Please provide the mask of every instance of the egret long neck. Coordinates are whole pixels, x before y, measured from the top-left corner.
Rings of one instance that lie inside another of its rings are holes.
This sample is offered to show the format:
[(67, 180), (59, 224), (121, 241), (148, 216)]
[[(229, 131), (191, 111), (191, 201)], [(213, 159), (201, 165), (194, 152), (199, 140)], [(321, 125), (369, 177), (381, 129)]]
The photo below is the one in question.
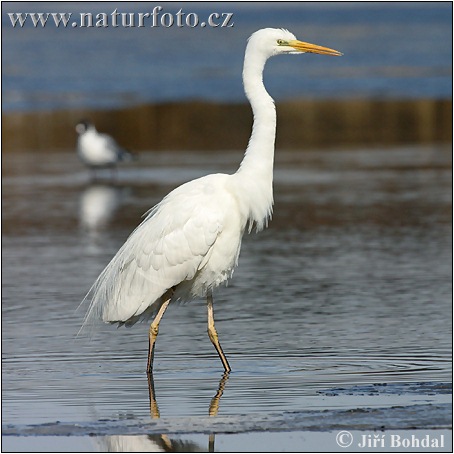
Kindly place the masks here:
[(248, 210), (249, 221), (256, 223), (257, 229), (261, 230), (266, 224), (272, 212), (273, 198), (272, 186), (276, 128), (276, 112), (274, 102), (266, 90), (263, 83), (263, 70), (267, 58), (248, 47), (246, 50), (243, 73), (243, 82), (246, 95), (251, 105), (253, 113), (253, 128), (246, 152), (237, 174), (241, 179), (247, 195), (243, 194)]
[(271, 179), (273, 165), (275, 144), (276, 126), (276, 112), (274, 102), (266, 90), (263, 83), (263, 71), (266, 59), (253, 55), (250, 56), (246, 51), (243, 73), (243, 81), (245, 93), (251, 105), (254, 119), (252, 132), (244, 158), (241, 164), (241, 168), (247, 168), (248, 172), (258, 168), (262, 171), (271, 172)]

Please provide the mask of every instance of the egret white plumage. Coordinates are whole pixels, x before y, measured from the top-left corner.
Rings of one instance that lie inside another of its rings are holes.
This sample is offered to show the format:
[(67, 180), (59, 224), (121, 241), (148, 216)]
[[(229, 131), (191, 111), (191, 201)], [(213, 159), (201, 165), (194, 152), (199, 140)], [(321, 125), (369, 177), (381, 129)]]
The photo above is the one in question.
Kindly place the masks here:
[(75, 129), (78, 134), (77, 147), (78, 154), (81, 160), (85, 165), (93, 170), (103, 168), (114, 168), (121, 161), (131, 160), (133, 156), (131, 152), (120, 146), (113, 137), (104, 133), (99, 133), (93, 123), (86, 120), (82, 120), (76, 125)]
[(238, 170), (232, 174), (214, 174), (202, 177), (184, 184), (171, 191), (163, 200), (150, 210), (141, 224), (137, 227), (98, 278), (91, 290), (92, 298), (86, 318), (99, 317), (105, 322), (131, 324), (156, 314), (150, 326), (147, 372), (151, 372), (157, 335), (160, 321), (171, 301), (188, 300), (198, 297), (206, 297), (208, 313), (208, 334), (227, 372), (231, 369), (219, 342), (213, 315), (213, 289), (230, 278), (238, 262), (243, 233), (248, 228), (250, 232), (254, 226), (258, 232), (266, 226), (272, 214), (273, 198), (273, 168), (276, 128), (276, 112), (274, 102), (264, 87), (262, 76), (265, 63), (269, 57), (281, 54), (315, 53), (336, 56), (343, 55), (336, 50), (299, 41), (288, 30), (267, 28), (255, 32), (248, 40), (244, 58), (243, 79), (245, 93), (251, 105), (254, 119), (252, 133), (243, 159)]

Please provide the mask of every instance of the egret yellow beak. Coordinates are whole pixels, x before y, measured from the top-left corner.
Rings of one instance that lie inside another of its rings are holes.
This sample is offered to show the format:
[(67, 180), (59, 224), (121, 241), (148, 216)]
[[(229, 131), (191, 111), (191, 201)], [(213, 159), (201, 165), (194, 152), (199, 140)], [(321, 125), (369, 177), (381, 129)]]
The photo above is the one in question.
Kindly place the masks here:
[(288, 41), (288, 46), (289, 46), (300, 52), (309, 53), (314, 53), (333, 56), (342, 56), (343, 54), (336, 50), (321, 46), (296, 40), (291, 40), (293, 41)]

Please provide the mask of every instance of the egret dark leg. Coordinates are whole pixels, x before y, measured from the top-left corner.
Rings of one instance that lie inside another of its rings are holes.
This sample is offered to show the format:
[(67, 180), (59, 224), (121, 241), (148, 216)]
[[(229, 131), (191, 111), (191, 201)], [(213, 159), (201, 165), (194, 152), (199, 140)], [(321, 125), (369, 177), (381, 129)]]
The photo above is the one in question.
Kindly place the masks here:
[(150, 326), (149, 333), (149, 347), (148, 354), (147, 373), (152, 373), (152, 367), (153, 363), (154, 353), (155, 344), (159, 329), (159, 324), (171, 300), (169, 297), (162, 305), (159, 310)]
[(225, 372), (230, 372), (231, 370), (230, 366), (224, 353), (219, 342), (218, 335), (215, 326), (214, 319), (213, 304), (213, 300), (211, 292), (207, 296), (208, 321), (208, 334), (211, 341), (216, 349), (225, 369)]

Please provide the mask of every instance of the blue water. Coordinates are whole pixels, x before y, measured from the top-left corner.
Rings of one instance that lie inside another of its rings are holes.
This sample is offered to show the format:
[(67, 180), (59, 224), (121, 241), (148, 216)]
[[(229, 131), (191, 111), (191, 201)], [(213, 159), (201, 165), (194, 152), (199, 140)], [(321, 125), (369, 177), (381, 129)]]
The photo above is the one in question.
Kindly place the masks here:
[(206, 333), (206, 310), (204, 300), (169, 307), (161, 323), (155, 356), (153, 388), (145, 375), (148, 325), (140, 323), (129, 329), (100, 324), (76, 337), (86, 311), (76, 309), (93, 281), (141, 220), (141, 215), (178, 184), (204, 174), (235, 171), (242, 152), (142, 152), (139, 160), (123, 164), (114, 179), (108, 170), (93, 181), (70, 149), (56, 153), (22, 152), (4, 153), (2, 240), (2, 447), (4, 451), (150, 452), (165, 449), (204, 452), (212, 443), (219, 452), (252, 451), (337, 452), (336, 432), (347, 429), (354, 433), (356, 452), (360, 436), (385, 425), (385, 438), (399, 430), (406, 436), (446, 436), (445, 452), (452, 452), (448, 430), (451, 426), (452, 378), (452, 147), (434, 146), (387, 149), (294, 151), (276, 150), (275, 209), (269, 228), (259, 234), (245, 235), (238, 267), (228, 287), (217, 288), (214, 304), (217, 330), (233, 371), (227, 377)]
[(78, 20), (80, 12), (106, 13), (109, 18), (116, 7), (121, 12), (150, 12), (156, 4), (144, 2), (132, 3), (93, 2), (81, 3), (37, 2), (5, 2), (2, 10), (3, 69), (2, 106), (5, 112), (15, 111), (69, 108), (113, 108), (146, 102), (160, 102), (199, 99), (226, 102), (240, 102), (244, 100), (241, 81), (241, 68), (246, 39), (255, 30), (268, 26), (289, 28), (300, 39), (338, 49), (345, 54), (341, 59), (318, 56), (280, 57), (269, 61), (265, 77), (268, 89), (276, 100), (309, 97), (450, 98), (452, 93), (452, 4), (448, 2), (292, 3), (161, 3), (161, 14), (177, 12), (181, 8), (185, 14), (197, 13), (201, 23), (213, 12), (232, 13), (233, 27), (156, 27), (128, 28), (111, 26), (104, 28), (56, 27), (49, 21), (45, 27), (34, 28), (29, 21), (24, 28), (13, 28), (7, 13), (16, 12), (73, 12), (71, 23)]
[[(276, 155), (274, 216), (269, 228), (259, 234), (245, 235), (239, 265), (229, 286), (220, 288), (215, 293), (216, 326), (233, 371), (226, 382), (219, 416), (257, 416), (312, 411), (418, 405), (446, 405), (452, 399), (439, 384), (451, 381), (452, 325), (451, 146), (420, 148), (311, 152), (279, 150)], [(2, 411), (2, 422), (10, 432), (25, 425), (61, 422), (86, 428), (105, 420), (108, 428), (126, 419), (150, 420), (149, 387), (145, 376), (148, 324), (139, 324), (129, 329), (100, 324), (76, 338), (86, 309), (75, 310), (97, 276), (140, 221), (142, 214), (178, 184), (206, 173), (234, 171), (241, 152), (205, 153), (141, 153), (140, 160), (122, 166), (117, 179), (92, 181), (72, 150), (58, 153), (6, 153), (4, 157), (2, 245)], [(171, 305), (162, 320), (155, 357), (154, 386), (162, 418), (207, 417), (209, 405), (219, 386), (223, 368), (206, 333), (206, 309), (203, 299), (184, 305)], [(302, 427), (281, 420), (284, 431)], [(235, 432), (243, 428), (244, 422), (236, 424)], [(377, 383), (386, 384), (373, 393)], [(261, 418), (255, 428), (265, 427)]]

